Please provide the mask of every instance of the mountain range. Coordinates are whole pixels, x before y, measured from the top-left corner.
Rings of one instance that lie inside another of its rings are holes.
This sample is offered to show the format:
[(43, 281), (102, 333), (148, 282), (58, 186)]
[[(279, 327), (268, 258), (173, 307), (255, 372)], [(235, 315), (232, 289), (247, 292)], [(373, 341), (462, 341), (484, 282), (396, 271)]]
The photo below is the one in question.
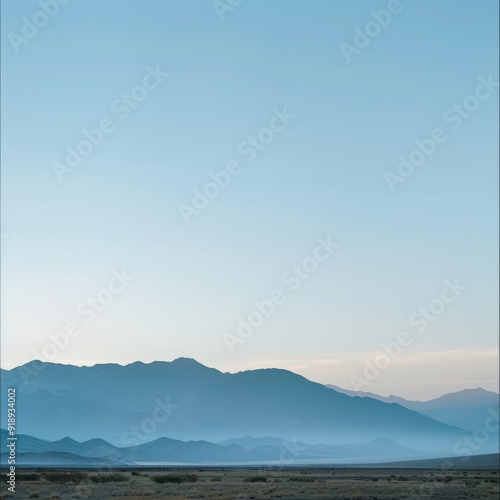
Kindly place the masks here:
[[(56, 441), (43, 440), (27, 435), (17, 435), (17, 464), (22, 465), (109, 467), (156, 464), (188, 464), (271, 463), (285, 465), (301, 463), (341, 462), (346, 463), (363, 461), (367, 463), (375, 461), (397, 459), (416, 459), (426, 455), (401, 446), (388, 439), (380, 439), (367, 443), (335, 445), (312, 445), (298, 442), (288, 443), (280, 439), (272, 437), (254, 438), (250, 437), (240, 438), (216, 444), (205, 441), (191, 441), (187, 442), (163, 437), (153, 441), (130, 447), (117, 447), (101, 439), (93, 439), (83, 442), (79, 442), (67, 437)], [(2, 443), (9, 437), (7, 431), (2, 429)], [(6, 463), (7, 453), (3, 453), (1, 462)]]
[(490, 409), (498, 414), (500, 399), (499, 394), (481, 388), (467, 389), (457, 392), (446, 394), (440, 397), (426, 401), (414, 401), (391, 395), (387, 397), (368, 392), (356, 391), (350, 391), (334, 385), (326, 385), (326, 387), (353, 397), (366, 397), (389, 403), (395, 403), (444, 423), (468, 430), (474, 430), (483, 425)]
[[(67, 453), (77, 456), (91, 456), (96, 459), (114, 460), (113, 454), (119, 447), (119, 457), (123, 458), (123, 449), (134, 449), (134, 454), (126, 459), (134, 462), (149, 461), (240, 462), (276, 459), (276, 449), (283, 450), (283, 443), (299, 443), (301, 459), (329, 459), (341, 456), (355, 458), (374, 456), (404, 459), (409, 453), (422, 458), (450, 454), (454, 446), (471, 433), (463, 428), (433, 418), (398, 403), (371, 397), (353, 396), (311, 381), (290, 371), (275, 369), (262, 369), (229, 374), (207, 367), (190, 358), (180, 358), (171, 362), (135, 363), (124, 366), (113, 364), (101, 364), (90, 367), (34, 362), (9, 370), (2, 370), (2, 394), (9, 387), (17, 387), (17, 431), (57, 445), (41, 445), (18, 453)], [(498, 452), (498, 439), (489, 439), (476, 453)], [(2, 408), (2, 428), (6, 428), (6, 408)], [(93, 446), (100, 450), (98, 456), (88, 455)], [(321, 443), (317, 445), (307, 445), (303, 443)]]

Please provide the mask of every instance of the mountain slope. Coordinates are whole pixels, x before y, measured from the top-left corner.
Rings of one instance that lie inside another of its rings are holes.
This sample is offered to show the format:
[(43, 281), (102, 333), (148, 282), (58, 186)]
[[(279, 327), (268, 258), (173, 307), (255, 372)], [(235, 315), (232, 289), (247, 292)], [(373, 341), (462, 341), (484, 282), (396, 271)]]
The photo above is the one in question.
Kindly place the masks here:
[[(21, 466), (54, 467), (54, 466), (75, 467), (110, 468), (127, 465), (123, 463), (104, 459), (99, 459), (87, 457), (82, 457), (74, 454), (63, 452), (46, 452), (38, 453), (29, 452), (16, 454), (16, 465)], [(7, 453), (2, 453), (0, 457), (0, 461), (3, 465), (7, 463)]]
[[(27, 435), (18, 435), (17, 444), (17, 452), (23, 458), (21, 464), (36, 463), (36, 456), (39, 456), (41, 464), (97, 465), (116, 464), (126, 465), (172, 463), (172, 462), (197, 464), (208, 463), (277, 462), (283, 465), (304, 462), (332, 463), (341, 461), (356, 462), (367, 460), (374, 462), (384, 460), (429, 457), (428, 453), (422, 453), (403, 447), (388, 439), (378, 439), (368, 443), (329, 445), (320, 444), (312, 445), (300, 442), (288, 443), (275, 437), (257, 438), (236, 438), (223, 443), (216, 444), (205, 441), (193, 441), (185, 442), (164, 437), (135, 447), (119, 448), (101, 439), (94, 439), (84, 442), (79, 442), (69, 438), (56, 441), (41, 440)], [(7, 436), (7, 431), (2, 430), (2, 442)]]
[(367, 392), (346, 390), (334, 385), (326, 385), (326, 387), (353, 397), (367, 397), (390, 403), (395, 403), (447, 424), (470, 430), (474, 430), (484, 425), (486, 419), (490, 416), (498, 415), (500, 398), (499, 394), (479, 388), (462, 390), (458, 392), (446, 394), (440, 397), (427, 401), (413, 401), (392, 395), (387, 397)]
[[(2, 379), (2, 388), (13, 386), (18, 387), (18, 429), (24, 433), (36, 434), (45, 439), (60, 439), (67, 436), (80, 441), (100, 437), (119, 447), (136, 446), (162, 436), (188, 441), (193, 440), (218, 441), (244, 435), (259, 436), (272, 435), (289, 441), (318, 442), (329, 444), (345, 442), (360, 443), (379, 438), (389, 438), (405, 446), (417, 449), (447, 449), (463, 435), (463, 430), (446, 425), (396, 404), (391, 404), (368, 398), (354, 398), (327, 388), (286, 370), (266, 369), (228, 374), (206, 367), (191, 359), (181, 358), (172, 362), (136, 363), (124, 366), (108, 364), (85, 367), (36, 362), (37, 369), (35, 376), (28, 370), (35, 370), (33, 363), (7, 371)], [(1, 420), (5, 428), (5, 410)]]

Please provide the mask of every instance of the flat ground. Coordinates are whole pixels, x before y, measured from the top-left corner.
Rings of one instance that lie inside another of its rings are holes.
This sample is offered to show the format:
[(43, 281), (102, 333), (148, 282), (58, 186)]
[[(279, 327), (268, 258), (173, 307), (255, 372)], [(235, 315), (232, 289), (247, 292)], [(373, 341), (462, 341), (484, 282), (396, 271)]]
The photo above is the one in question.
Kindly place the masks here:
[(172, 500), (195, 499), (234, 500), (284, 499), (289, 500), (336, 499), (415, 499), (497, 499), (499, 491), (499, 472), (491, 469), (457, 470), (442, 471), (438, 469), (398, 468), (305, 468), (273, 470), (267, 469), (191, 469), (92, 471), (18, 471), (16, 492), (10, 495), (2, 479), (2, 498), (22, 499), (27, 498), (53, 499), (94, 498), (101, 500), (133, 500), (159, 498)]

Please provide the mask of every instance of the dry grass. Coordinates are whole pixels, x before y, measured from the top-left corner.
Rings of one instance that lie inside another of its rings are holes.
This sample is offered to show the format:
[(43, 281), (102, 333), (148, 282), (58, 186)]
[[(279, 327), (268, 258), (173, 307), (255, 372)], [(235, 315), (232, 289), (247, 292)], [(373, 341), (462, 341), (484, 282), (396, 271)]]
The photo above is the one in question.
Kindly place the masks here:
[[(38, 498), (31, 495), (36, 492), (40, 498), (57, 499), (90, 498), (104, 500), (126, 500), (157, 499), (182, 500), (192, 499), (215, 500), (261, 500), (280, 499), (284, 500), (345, 499), (369, 500), (375, 498), (389, 500), (417, 498), (428, 499), (479, 499), (484, 500), (498, 498), (499, 485), (498, 472), (490, 470), (446, 471), (423, 469), (357, 469), (353, 468), (323, 469), (304, 468), (279, 470), (275, 469), (250, 470), (226, 469), (131, 471), (90, 473), (53, 471), (40, 474), (37, 480), (33, 475), (26, 482), (19, 480), (25, 472), (20, 472), (15, 495), (16, 499)], [(92, 477), (100, 477), (96, 483)], [(9, 498), (4, 493), (1, 498)]]
[(164, 475), (155, 475), (150, 478), (157, 483), (161, 484), (170, 483), (178, 484), (186, 482), (196, 482), (198, 477), (194, 474), (166, 474)]
[(107, 473), (94, 475), (89, 476), (89, 480), (94, 483), (123, 482), (128, 481), (129, 477), (123, 474), (117, 473)]

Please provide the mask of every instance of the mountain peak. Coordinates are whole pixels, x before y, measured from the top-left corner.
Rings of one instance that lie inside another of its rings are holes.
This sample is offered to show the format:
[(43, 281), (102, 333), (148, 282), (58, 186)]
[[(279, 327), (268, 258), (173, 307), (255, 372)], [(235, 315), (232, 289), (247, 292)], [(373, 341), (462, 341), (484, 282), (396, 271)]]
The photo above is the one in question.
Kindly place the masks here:
[(201, 364), (193, 358), (187, 357), (180, 357), (173, 360), (172, 363), (188, 363), (197, 364)]
[(180, 357), (175, 359), (170, 363), (177, 366), (186, 367), (201, 367), (206, 368), (206, 366), (198, 362), (198, 361), (193, 358), (185, 357)]

